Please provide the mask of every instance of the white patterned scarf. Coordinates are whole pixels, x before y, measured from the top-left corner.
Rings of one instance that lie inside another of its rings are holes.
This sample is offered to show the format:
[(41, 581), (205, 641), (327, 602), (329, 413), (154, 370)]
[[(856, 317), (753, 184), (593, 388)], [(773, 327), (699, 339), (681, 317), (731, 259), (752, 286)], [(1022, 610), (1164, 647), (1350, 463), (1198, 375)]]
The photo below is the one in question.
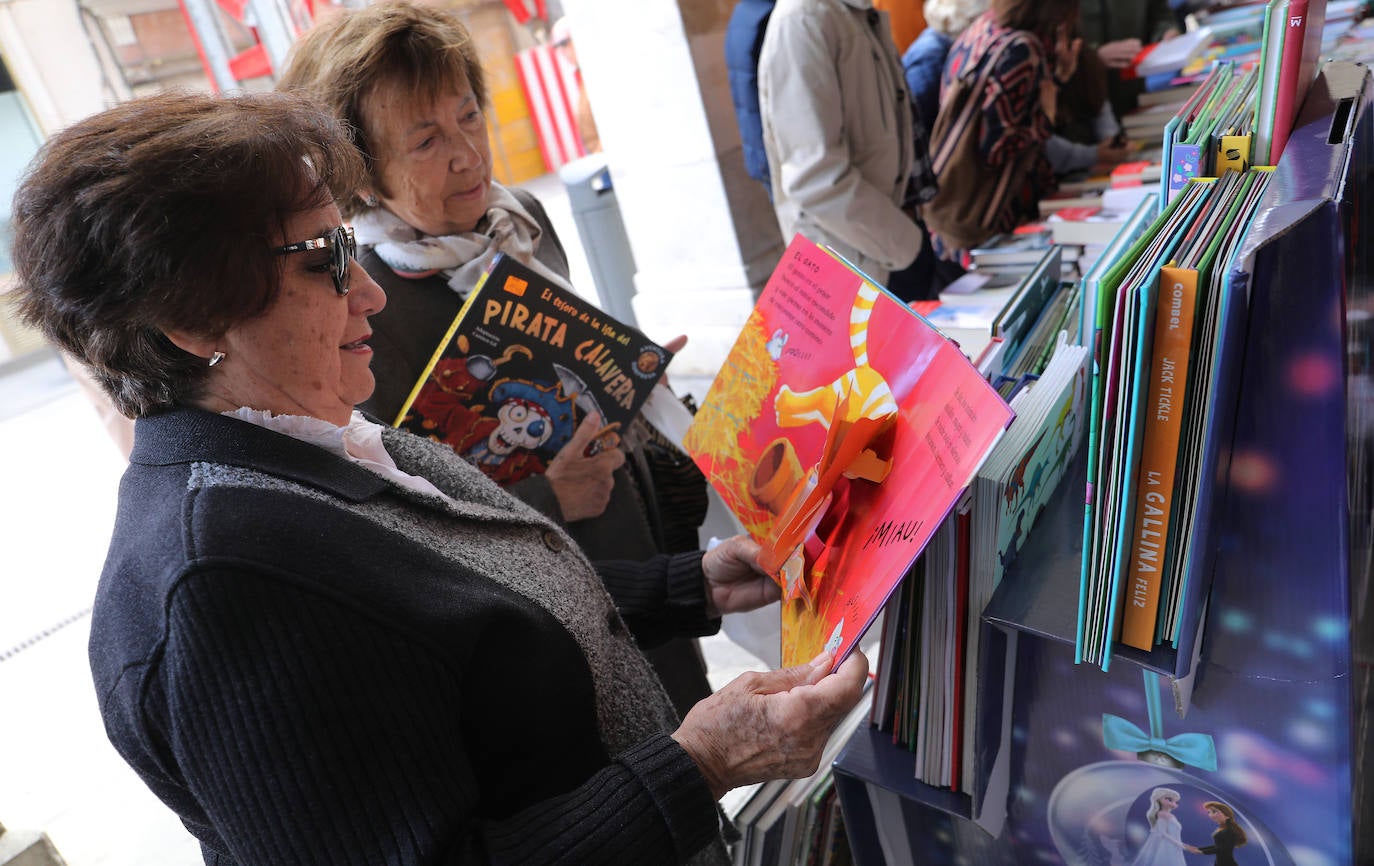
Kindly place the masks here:
[(488, 210), (473, 231), (453, 235), (435, 236), (425, 235), (382, 207), (371, 208), (355, 217), (353, 223), (358, 244), (373, 247), (381, 259), (399, 276), (417, 280), (442, 273), (451, 288), (463, 298), (475, 286), (498, 253), (509, 255), (561, 287), (572, 290), (566, 279), (543, 264), (535, 255), (542, 232), (538, 223), (507, 188), (493, 181), (488, 198)]

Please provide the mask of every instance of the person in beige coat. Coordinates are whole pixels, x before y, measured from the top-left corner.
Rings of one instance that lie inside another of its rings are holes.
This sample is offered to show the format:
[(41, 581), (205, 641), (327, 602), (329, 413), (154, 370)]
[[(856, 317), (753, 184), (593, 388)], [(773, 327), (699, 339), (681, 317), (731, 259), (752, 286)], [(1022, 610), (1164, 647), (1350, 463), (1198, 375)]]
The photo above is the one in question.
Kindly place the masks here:
[(799, 232), (818, 244), (829, 245), (879, 283), (886, 283), (890, 273), (911, 266), (921, 248), (921, 232), (904, 207), (914, 156), (912, 112), (886, 13), (874, 9), (871, 0), (779, 0), (769, 20), (758, 65), (760, 107), (776, 215), (785, 240)]

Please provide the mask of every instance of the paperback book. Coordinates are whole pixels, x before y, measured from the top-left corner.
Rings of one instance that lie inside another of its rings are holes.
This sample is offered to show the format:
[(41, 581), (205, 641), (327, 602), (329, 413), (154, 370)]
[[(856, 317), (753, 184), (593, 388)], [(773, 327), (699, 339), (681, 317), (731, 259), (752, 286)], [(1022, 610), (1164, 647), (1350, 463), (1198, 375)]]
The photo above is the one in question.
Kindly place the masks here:
[(603, 428), (591, 448), (605, 447), (636, 416), (673, 356), (664, 348), (508, 255), (499, 255), (464, 303), (392, 424), (449, 446), (503, 486), (542, 472), (587, 416), (597, 416)]

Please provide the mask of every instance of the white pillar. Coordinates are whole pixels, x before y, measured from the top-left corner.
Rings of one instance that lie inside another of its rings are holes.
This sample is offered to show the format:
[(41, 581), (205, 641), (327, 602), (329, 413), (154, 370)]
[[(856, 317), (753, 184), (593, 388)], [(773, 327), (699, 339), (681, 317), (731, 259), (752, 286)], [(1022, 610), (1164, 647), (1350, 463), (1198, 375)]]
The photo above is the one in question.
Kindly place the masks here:
[(50, 0), (12, 0), (0, 5), (0, 47), (18, 89), (24, 96), (42, 133), (47, 136), (72, 123), (104, 108), (99, 65), (81, 24), (75, 3), (55, 3)]
[(691, 338), (688, 348), (674, 360), (672, 373), (682, 376), (711, 376), (719, 369), (784, 246), (764, 187), (744, 173), (738, 129), (729, 92), (723, 49), (725, 28), (732, 4), (703, 0), (637, 0), (631, 3), (600, 0), (563, 0), (588, 94), (637, 266), (634, 305), (639, 325), (652, 338), (664, 340), (683, 332)]

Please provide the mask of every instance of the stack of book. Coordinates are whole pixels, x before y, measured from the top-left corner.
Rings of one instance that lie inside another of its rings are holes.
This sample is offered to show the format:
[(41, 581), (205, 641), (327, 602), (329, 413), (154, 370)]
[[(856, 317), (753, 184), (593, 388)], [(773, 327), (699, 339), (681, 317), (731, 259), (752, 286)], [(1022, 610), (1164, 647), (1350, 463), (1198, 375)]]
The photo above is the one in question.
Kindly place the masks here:
[[(1192, 95), (1196, 88), (1196, 83), (1182, 83), (1147, 91), (1140, 94), (1137, 99), (1138, 110), (1146, 110), (1162, 104), (1167, 104), (1175, 106), (1180, 105)], [(1133, 111), (1125, 116), (1130, 117)], [(1126, 118), (1122, 117), (1123, 125)]]
[(1077, 642), (1079, 661), (1108, 667), (1115, 639), (1147, 653), (1160, 642), (1177, 645), (1182, 613), (1180, 605), (1187, 580), (1198, 579), (1190, 528), (1196, 514), (1195, 492), (1203, 487), (1201, 460), (1213, 398), (1210, 391), (1224, 305), (1235, 302), (1225, 279), (1268, 180), (1270, 169), (1262, 168), (1191, 181), (1158, 218), (1092, 282), (1096, 357), (1089, 408), (1088, 491)]
[[(1200, 57), (1210, 66), (1228, 62), (1247, 72), (1254, 66), (1256, 95), (1249, 102), (1250, 119), (1240, 124), (1248, 130), (1226, 134), (1253, 136), (1246, 164), (1273, 165), (1279, 160), (1302, 101), (1314, 77), (1320, 58), (1336, 55), (1353, 58), (1371, 56), (1367, 43), (1346, 38), (1354, 30), (1364, 4), (1358, 0), (1271, 0), (1198, 14), (1195, 22), (1213, 35), (1213, 46)], [(1209, 176), (1205, 170), (1196, 176)]]
[[(1269, 12), (1268, 3), (1263, 0), (1253, 1), (1199, 12), (1188, 16), (1192, 27), (1207, 27), (1212, 33), (1216, 44), (1230, 45), (1249, 42), (1253, 44), (1256, 51), (1263, 36), (1264, 21)], [(1364, 0), (1330, 0), (1325, 5), (1325, 22), (1322, 28), (1324, 46), (1331, 46), (1341, 39), (1358, 21), (1367, 4)]]
[(1041, 198), (1037, 203), (1039, 213), (1042, 218), (1064, 209), (1100, 208), (1102, 204), (1103, 187), (1095, 188), (1085, 188), (1081, 185), (1067, 185)]
[(1080, 287), (1079, 324), (1076, 332), (1078, 342), (1091, 347), (1095, 330), (1096, 312), (1095, 307), (1101, 278), (1141, 235), (1159, 213), (1158, 192), (1152, 192), (1139, 202), (1127, 217), (1109, 243), (1105, 245), (1098, 256), (1084, 270)]
[(1161, 204), (1166, 205), (1193, 177), (1213, 177), (1230, 170), (1242, 170), (1252, 164), (1252, 139), (1257, 76), (1254, 70), (1240, 71), (1233, 62), (1217, 63), (1194, 94), (1178, 109), (1165, 128), (1163, 142), (1165, 173), (1161, 180)]
[(886, 609), (871, 723), (890, 736), (892, 742), (914, 753), (914, 777), (934, 787), (965, 791), (962, 755), (968, 609), (969, 496), (965, 496), (939, 529), (925, 553), (913, 568)]
[(1136, 188), (1156, 182), (1162, 174), (1162, 148), (1152, 148), (1147, 157), (1122, 163), (1113, 168), (1109, 176), (1110, 189), (1120, 190)]
[[(1349, 11), (1346, 7), (1358, 4), (1362, 8), (1364, 3), (1356, 4), (1355, 0), (1344, 0), (1344, 2), (1330, 2), (1327, 7), (1322, 56), (1329, 61), (1340, 60), (1360, 63), (1366, 65), (1374, 61), (1374, 19), (1355, 20), (1355, 11)], [(1335, 41), (1327, 41), (1333, 37)]]
[[(1163, 148), (1153, 146), (1141, 151), (1138, 159), (1119, 164), (1110, 173), (1076, 180), (1063, 180), (1056, 191), (1040, 199), (1037, 205), (1041, 217), (1050, 217), (1058, 214), (1062, 218), (1074, 219), (1084, 213), (1100, 210), (1109, 212), (1127, 210), (1133, 207), (1143, 193), (1143, 187), (1156, 186), (1163, 173)], [(1173, 106), (1166, 106), (1172, 110), (1178, 110)]]
[(1318, 59), (1322, 50), (1324, 25), (1326, 17), (1326, 0), (1271, 0), (1265, 8), (1259, 68), (1259, 95), (1254, 112), (1254, 163), (1260, 165), (1275, 165), (1280, 158), (1299, 107), (1315, 75)]
[(1027, 266), (1014, 285), (963, 292), (953, 285), (942, 293), (938, 301), (914, 302), (911, 306), (943, 335), (951, 339), (989, 381), (997, 382), (1024, 346), (1036, 346), (1033, 340), (1028, 341), (1045, 311), (1053, 306), (1055, 299), (1072, 293), (1074, 283), (1063, 281), (1062, 248), (1051, 244), (1038, 252), (1034, 264)]
[[(1178, 103), (1171, 101), (1163, 101), (1150, 104), (1141, 103), (1136, 109), (1127, 113), (1120, 119), (1123, 130), (1131, 140), (1141, 140), (1158, 141), (1162, 135), (1165, 127), (1173, 115)], [(1190, 85), (1185, 87), (1160, 91), (1173, 96), (1183, 90), (1190, 94), (1196, 89)]]
[[(1146, 94), (1190, 91), (1203, 81), (1215, 64), (1229, 61), (1243, 70), (1260, 64), (1267, 50), (1278, 50), (1277, 46), (1265, 46), (1267, 32), (1281, 31), (1280, 41), (1285, 41), (1294, 27), (1313, 31), (1320, 43), (1320, 54), (1328, 56), (1355, 23), (1365, 4), (1360, 0), (1336, 0), (1324, 4), (1324, 22), (1315, 21), (1314, 0), (1289, 0), (1285, 4), (1258, 0), (1188, 15), (1188, 27), (1185, 33), (1145, 49), (1137, 60), (1135, 68), (1144, 82)], [(1148, 107), (1154, 103), (1142, 98), (1141, 107)], [(1276, 28), (1268, 26), (1275, 21), (1285, 22)], [(1148, 123), (1147, 118), (1139, 118), (1135, 123)], [(1307, 28), (1308, 20), (1315, 25)]]
[(1123, 76), (1151, 80), (1171, 80), (1200, 57), (1212, 44), (1212, 31), (1205, 26), (1192, 29), (1164, 40), (1144, 46), (1123, 72)]
[(953, 288), (957, 295), (964, 290), (1005, 288), (1019, 283), (1052, 245), (1053, 237), (1047, 226), (1040, 225), (1019, 226), (1016, 231), (997, 235), (980, 245), (967, 251), (965, 266), (968, 274), (975, 277)]
[(1065, 247), (1083, 248), (1087, 246), (1100, 247), (1110, 242), (1135, 205), (1146, 192), (1143, 187), (1136, 190), (1138, 194), (1130, 196), (1126, 206), (1110, 205), (1104, 202), (1101, 206), (1081, 208), (1066, 208), (1051, 214), (1044, 222), (1056, 244)]
[[(1062, 247), (1064, 262), (1073, 265), (1072, 277), (1080, 277), (1088, 271), (1142, 200), (1152, 195), (1158, 187), (1163, 173), (1163, 149), (1155, 144), (1140, 150), (1138, 159), (1119, 164), (1109, 174), (1060, 183), (1061, 197), (1042, 204), (1042, 210), (1048, 212), (1043, 220), (1017, 230), (1048, 230), (1052, 241)], [(1159, 103), (1160, 109), (1169, 113), (1170, 119), (1180, 104)], [(1078, 206), (1063, 206), (1075, 196), (1089, 204)]]
[[(1212, 67), (1219, 63), (1230, 62), (1241, 68), (1249, 68), (1257, 63), (1262, 32), (1262, 4), (1249, 3), (1222, 10), (1189, 15), (1187, 34), (1206, 33), (1206, 39), (1190, 60), (1174, 72), (1145, 77), (1145, 97), (1158, 93), (1174, 93), (1181, 90), (1188, 94), (1205, 79)], [(1143, 99), (1141, 105), (1151, 104), (1150, 99)], [(1166, 101), (1174, 101), (1177, 97), (1169, 96)]]
[(931, 786), (972, 794), (974, 725), (982, 712), (979, 704), (981, 613), (1068, 469), (1084, 440), (1088, 349), (1068, 342), (1066, 331), (1059, 334), (1050, 364), (1012, 398), (1017, 417), (903, 584), (903, 592), (892, 600), (886, 613), (872, 720), (875, 725), (913, 753), (915, 778)]

